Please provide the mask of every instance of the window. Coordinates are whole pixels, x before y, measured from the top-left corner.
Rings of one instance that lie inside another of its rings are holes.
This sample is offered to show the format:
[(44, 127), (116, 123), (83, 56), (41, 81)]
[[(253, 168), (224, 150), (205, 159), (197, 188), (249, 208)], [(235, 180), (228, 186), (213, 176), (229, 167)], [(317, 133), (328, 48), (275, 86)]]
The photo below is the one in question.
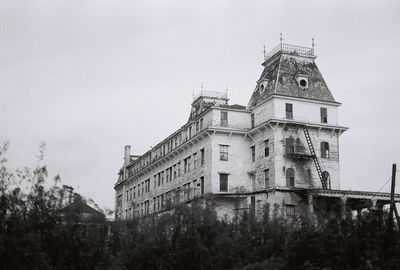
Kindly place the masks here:
[(286, 171), (286, 185), (289, 187), (294, 187), (295, 183), (294, 185), (295, 179), (295, 173), (293, 168), (288, 168)]
[(201, 118), (200, 121), (200, 130), (204, 129), (203, 128), (203, 118)]
[(228, 126), (228, 112), (224, 111), (221, 111), (221, 126), (225, 127)]
[(200, 152), (200, 164), (203, 165), (204, 165), (204, 149), (201, 149)]
[(223, 192), (227, 192), (228, 190), (228, 174), (220, 173), (220, 191)]
[(188, 157), (187, 160), (188, 160), (187, 163), (188, 164), (187, 167), (187, 172), (190, 172), (191, 170), (191, 157)]
[(161, 185), (165, 184), (164, 183), (164, 171), (162, 171), (161, 174)]
[(293, 119), (293, 105), (289, 103), (286, 103), (285, 108), (286, 106), (286, 118), (291, 119)]
[(134, 187), (133, 190), (133, 198), (136, 198), (136, 187)]
[(251, 113), (251, 128), (254, 128), (255, 125), (254, 120), (254, 113)]
[(264, 149), (265, 151), (264, 150), (265, 157), (268, 157), (269, 155), (269, 140), (266, 140), (264, 143)]
[(295, 206), (293, 205), (286, 205), (286, 217), (289, 218), (294, 218), (295, 216)]
[(178, 162), (178, 177), (182, 176), (181, 175), (181, 162)]
[(286, 154), (294, 154), (294, 139), (292, 138), (286, 138)]
[(322, 174), (322, 178), (326, 185), (327, 189), (331, 189), (331, 183), (330, 176), (329, 172), (325, 171), (323, 171)]
[(255, 196), (251, 196), (251, 199), (250, 212), (251, 215), (255, 215), (256, 205), (256, 203)]
[(194, 165), (194, 169), (196, 169), (198, 165), (198, 162), (197, 153), (194, 153), (193, 155)]
[(140, 184), (138, 184), (138, 198), (140, 195)]
[(197, 121), (196, 124), (195, 128), (196, 126), (196, 133), (200, 132), (199, 131), (199, 121)]
[(255, 146), (252, 146), (251, 148), (252, 162), (255, 162)]
[(188, 158), (185, 158), (184, 161), (184, 172), (185, 174), (188, 170)]
[(269, 169), (265, 169), (267, 170), (264, 170), (264, 175), (265, 187), (266, 189), (270, 187), (269, 178)]
[(330, 155), (329, 148), (329, 143), (327, 142), (321, 142), (321, 158), (324, 158), (329, 159)]
[(321, 123), (326, 123), (328, 122), (327, 113), (327, 108), (325, 108), (321, 107), (320, 109), (321, 119)]
[(228, 145), (220, 145), (220, 160), (227, 161), (228, 159)]
[(173, 165), (173, 178), (176, 179), (177, 177), (177, 173), (176, 169), (177, 165), (175, 165), (177, 164)]
[(204, 177), (200, 177), (200, 182), (201, 194), (204, 194)]

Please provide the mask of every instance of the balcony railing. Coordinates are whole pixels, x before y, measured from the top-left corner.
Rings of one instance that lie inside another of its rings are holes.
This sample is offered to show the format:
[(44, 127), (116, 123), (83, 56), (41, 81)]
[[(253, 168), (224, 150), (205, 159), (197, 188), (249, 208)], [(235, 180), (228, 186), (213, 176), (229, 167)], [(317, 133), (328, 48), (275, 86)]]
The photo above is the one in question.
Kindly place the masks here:
[(196, 94), (194, 98), (194, 100), (195, 100), (200, 97), (207, 97), (219, 99), (228, 99), (228, 94), (225, 92), (210, 91), (204, 90), (202, 90)]
[(265, 60), (269, 59), (271, 57), (277, 53), (280, 52), (292, 54), (302, 55), (309, 56), (314, 56), (314, 48), (306, 47), (302, 46), (294, 45), (283, 43), (281, 43), (271, 51), (267, 54), (265, 56)]

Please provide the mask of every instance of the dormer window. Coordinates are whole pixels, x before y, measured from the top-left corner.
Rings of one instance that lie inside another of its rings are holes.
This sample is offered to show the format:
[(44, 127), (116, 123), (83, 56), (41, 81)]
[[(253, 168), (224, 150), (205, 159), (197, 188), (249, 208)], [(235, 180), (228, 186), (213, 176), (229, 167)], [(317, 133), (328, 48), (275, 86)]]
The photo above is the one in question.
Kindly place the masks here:
[(263, 93), (266, 88), (267, 88), (268, 80), (264, 79), (263, 78), (260, 82), (259, 80), (259, 86), (258, 86), (261, 93)]
[(307, 89), (309, 85), (309, 81), (307, 76), (302, 75), (298, 75), (296, 76), (296, 80), (297, 82), (299, 87), (304, 90), (305, 89)]

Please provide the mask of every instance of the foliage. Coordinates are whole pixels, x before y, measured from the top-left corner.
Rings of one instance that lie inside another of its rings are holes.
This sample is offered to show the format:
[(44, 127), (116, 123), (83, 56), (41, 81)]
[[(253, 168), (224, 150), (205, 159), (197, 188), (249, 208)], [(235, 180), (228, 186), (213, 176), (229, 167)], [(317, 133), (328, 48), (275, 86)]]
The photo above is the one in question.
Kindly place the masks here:
[(257, 218), (247, 212), (233, 220), (225, 220), (217, 217), (212, 204), (205, 204), (200, 201), (194, 202), (189, 206), (183, 205), (162, 214), (103, 224), (83, 224), (62, 222), (60, 211), (74, 194), (73, 188), (60, 185), (60, 180), (57, 176), (53, 185), (47, 188), (45, 182), (47, 175), (46, 167), (40, 165), (43, 155), (43, 147), (40, 151), (38, 166), (33, 170), (27, 168), (10, 173), (3, 155), (9, 145), (5, 144), (0, 150), (0, 269), (181, 269), (243, 269), (247, 270), (270, 269), (312, 269), (316, 270), (357, 269), (400, 269), (400, 234), (385, 223), (386, 216), (382, 217), (382, 213), (368, 212), (355, 219), (348, 217), (344, 219), (331, 217), (317, 223), (309, 219), (290, 221), (275, 216), (266, 211), (263, 217)]

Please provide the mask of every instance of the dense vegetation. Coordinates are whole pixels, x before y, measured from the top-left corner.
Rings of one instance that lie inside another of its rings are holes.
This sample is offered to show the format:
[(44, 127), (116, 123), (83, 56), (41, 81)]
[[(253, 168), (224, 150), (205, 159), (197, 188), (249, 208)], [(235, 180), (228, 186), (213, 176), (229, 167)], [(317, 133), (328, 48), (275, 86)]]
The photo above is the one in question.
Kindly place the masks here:
[(398, 231), (393, 229), (385, 223), (386, 216), (373, 212), (365, 213), (356, 219), (349, 217), (345, 219), (331, 218), (321, 222), (316, 227), (314, 220), (300, 220), (288, 222), (278, 217), (271, 218), (268, 212), (258, 220), (249, 215), (245, 214), (230, 222), (218, 219), (211, 205), (195, 205), (191, 207), (181, 206), (172, 213), (124, 222), (117, 222), (101, 224), (74, 224), (61, 222), (60, 211), (72, 195), (73, 191), (70, 187), (60, 185), (58, 177), (50, 187), (45, 181), (47, 177), (46, 167), (39, 165), (34, 170), (26, 169), (10, 173), (4, 155), (7, 144), (0, 151), (0, 269), (248, 269), (400, 269), (400, 236)]

